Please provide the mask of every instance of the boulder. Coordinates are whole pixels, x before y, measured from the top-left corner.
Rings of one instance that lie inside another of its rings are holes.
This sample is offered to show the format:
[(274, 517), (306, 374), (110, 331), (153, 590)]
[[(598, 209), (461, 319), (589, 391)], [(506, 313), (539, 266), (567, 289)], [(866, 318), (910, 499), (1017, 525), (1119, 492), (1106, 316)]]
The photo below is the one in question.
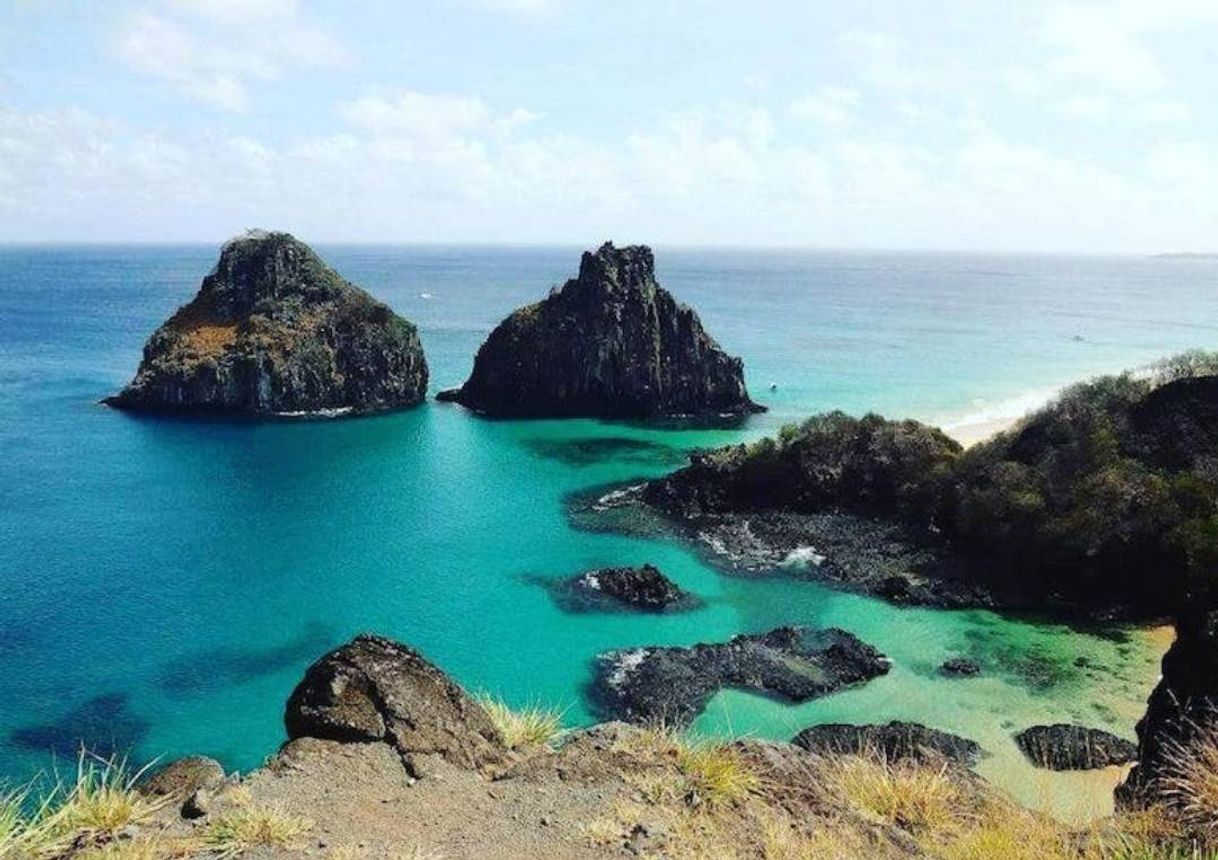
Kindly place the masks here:
[(1130, 741), (1102, 730), (1069, 724), (1031, 726), (1015, 735), (1015, 741), (1026, 757), (1037, 767), (1059, 770), (1085, 770), (1126, 763), (1137, 758), (1137, 745)]
[(413, 755), (438, 755), (458, 766), (481, 770), (504, 763), (509, 756), (505, 743), (485, 710), (442, 672), (414, 650), (386, 638), (364, 634), (319, 659), (309, 669), (288, 700), (284, 719), (289, 740), (305, 737), (351, 742), (385, 742), (394, 748), (410, 766)]
[(815, 630), (789, 625), (762, 634), (739, 635), (726, 642), (680, 647), (655, 647), (612, 651), (598, 656), (592, 690), (594, 705), (608, 718), (637, 723), (662, 722), (678, 726), (686, 724), (701, 712), (709, 698), (722, 687), (746, 688), (795, 702), (807, 701), (888, 673), (890, 661), (874, 648), (842, 629)]
[(285, 233), (254, 232), (226, 243), (215, 270), (204, 279), (197, 295), (150, 336), (133, 382), (104, 402), (119, 408), (142, 411), (227, 414), (248, 416), (365, 413), (412, 406), (424, 400), (429, 373), (416, 327), (337, 274), (306, 245)]
[(201, 789), (213, 790), (224, 784), (226, 777), (223, 767), (212, 758), (201, 756), (190, 756), (172, 762), (149, 776), (139, 787), (141, 793), (153, 796), (170, 797), (183, 801)]
[(653, 251), (643, 246), (617, 248), (608, 242), (593, 253), (584, 253), (578, 275), (540, 302), (516, 310), (493, 330), (478, 352), (470, 378), (459, 388), (442, 392), (439, 399), (457, 402), (486, 415), (516, 417), (578, 416), (632, 418), (719, 414), (745, 414), (762, 410), (746, 393), (741, 359), (727, 355), (705, 331), (695, 311), (679, 303), (655, 281)]
[(821, 724), (804, 729), (792, 739), (792, 743), (810, 752), (840, 754), (875, 753), (890, 762), (906, 760), (924, 762), (942, 757), (967, 767), (977, 763), (982, 750), (976, 742), (915, 723), (893, 721), (886, 724), (855, 725), (845, 724)]

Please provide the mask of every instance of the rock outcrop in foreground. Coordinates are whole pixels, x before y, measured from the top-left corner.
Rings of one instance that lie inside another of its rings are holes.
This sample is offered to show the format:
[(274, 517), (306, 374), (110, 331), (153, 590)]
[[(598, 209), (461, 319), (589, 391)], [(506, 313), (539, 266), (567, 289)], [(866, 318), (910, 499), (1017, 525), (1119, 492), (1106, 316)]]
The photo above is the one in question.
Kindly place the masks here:
[(494, 329), (478, 352), (471, 377), (460, 388), (443, 392), (439, 396), (490, 416), (517, 417), (578, 416), (628, 418), (747, 413), (763, 410), (747, 396), (741, 359), (727, 355), (705, 331), (695, 311), (679, 303), (655, 281), (653, 252), (643, 245), (618, 248), (607, 242), (594, 253), (584, 253), (578, 275), (541, 302), (518, 309)]
[(435, 754), (464, 767), (485, 768), (504, 763), (506, 750), (503, 739), (485, 711), (440, 671), (412, 649), (382, 637), (364, 634), (313, 663), (289, 699), (284, 717), (289, 738), (309, 737), (342, 741), (384, 742), (397, 752), (411, 771), (419, 768), (413, 756)]
[(308, 246), (285, 233), (252, 232), (225, 244), (215, 270), (205, 278), (197, 295), (154, 332), (145, 345), (143, 359), (132, 383), (105, 402), (120, 408), (145, 411), (247, 415), (365, 413), (411, 406), (424, 400), (429, 372), (415, 326), (330, 269)]

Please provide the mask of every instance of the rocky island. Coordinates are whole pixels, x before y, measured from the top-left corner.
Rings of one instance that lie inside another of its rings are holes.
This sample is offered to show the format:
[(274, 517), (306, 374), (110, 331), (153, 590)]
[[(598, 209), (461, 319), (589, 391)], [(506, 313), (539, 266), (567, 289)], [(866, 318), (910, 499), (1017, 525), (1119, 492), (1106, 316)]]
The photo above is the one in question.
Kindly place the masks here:
[(415, 326), (343, 278), (303, 243), (288, 234), (253, 231), (224, 245), (215, 270), (204, 279), (197, 295), (150, 336), (134, 381), (104, 402), (119, 408), (139, 411), (260, 416), (360, 414), (413, 406), (425, 399), (429, 371)]
[(742, 361), (725, 353), (704, 329), (696, 312), (680, 303), (656, 282), (652, 250), (644, 246), (617, 247), (609, 242), (582, 257), (578, 275), (540, 302), (516, 310), (493, 330), (477, 353), (472, 374), (460, 388), (441, 392), (438, 399), (455, 402), (492, 417), (559, 417), (650, 418), (676, 416), (740, 415), (764, 410), (750, 399), (744, 383)]

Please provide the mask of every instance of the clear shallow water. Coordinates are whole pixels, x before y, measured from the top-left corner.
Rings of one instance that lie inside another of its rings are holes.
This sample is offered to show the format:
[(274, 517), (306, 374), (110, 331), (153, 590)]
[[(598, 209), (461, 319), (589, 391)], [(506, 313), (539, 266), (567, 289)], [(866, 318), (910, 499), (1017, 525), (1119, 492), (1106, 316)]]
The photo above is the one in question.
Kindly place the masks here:
[[(469, 687), (565, 706), (570, 724), (592, 720), (581, 694), (593, 655), (608, 648), (713, 640), (789, 622), (846, 626), (895, 658), (892, 674), (863, 688), (796, 707), (737, 692), (717, 696), (697, 728), (786, 738), (810, 722), (914, 719), (975, 738), (991, 753), (981, 770), (1023, 798), (1070, 810), (1102, 810), (1106, 791), (1095, 778), (1046, 775), (1023, 764), (1009, 734), (1032, 723), (1071, 719), (1129, 734), (1155, 677), (1163, 642), (1140, 630), (1086, 633), (983, 613), (910, 610), (785, 579), (750, 581), (722, 577), (680, 544), (572, 531), (563, 517), (562, 497), (571, 490), (672, 469), (689, 447), (746, 438), (823, 408), (868, 409), (938, 421), (991, 417), (1075, 378), (1143, 363), (1180, 349), (1218, 345), (1218, 264), (1206, 261), (658, 251), (661, 281), (698, 309), (711, 332), (746, 361), (752, 392), (773, 410), (738, 431), (672, 431), (591, 421), (488, 422), (435, 402), (408, 413), (348, 421), (253, 424), (138, 418), (95, 405), (131, 376), (146, 334), (193, 293), (215, 259), (216, 248), (0, 248), (0, 774), (17, 780), (49, 764), (48, 748), (71, 749), (80, 735), (133, 748), (139, 758), (201, 751), (243, 770), (255, 766), (282, 741), (281, 705), (308, 662), (361, 629), (382, 632), (418, 646)], [(495, 321), (574, 272), (579, 249), (321, 248), (334, 266), (420, 324), (436, 389), (463, 380), (478, 344)], [(650, 560), (707, 601), (698, 612), (667, 617), (563, 614), (528, 577)], [(988, 670), (980, 679), (940, 680), (933, 670), (945, 657), (963, 653), (978, 658)]]

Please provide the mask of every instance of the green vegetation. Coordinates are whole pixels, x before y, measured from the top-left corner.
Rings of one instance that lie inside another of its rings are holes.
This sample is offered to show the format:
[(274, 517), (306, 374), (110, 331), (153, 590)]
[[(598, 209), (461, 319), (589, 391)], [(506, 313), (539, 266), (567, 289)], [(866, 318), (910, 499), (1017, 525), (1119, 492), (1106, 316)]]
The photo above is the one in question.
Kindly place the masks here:
[(1191, 352), (1168, 359), (1144, 371), (1100, 378), (1075, 386), (1007, 432), (965, 451), (936, 429), (911, 421), (892, 422), (875, 415), (853, 418), (836, 411), (781, 428), (776, 437), (699, 456), (690, 467), (649, 489), (649, 498), (664, 506), (704, 512), (775, 509), (813, 512), (836, 508), (900, 519), (968, 554), (983, 555), (994, 574), (1015, 576), (1026, 590), (1085, 602), (1100, 597), (1108, 605), (1128, 604), (1149, 615), (1167, 610), (1166, 600), (1209, 590), (1218, 562), (1218, 443), (1211, 430), (1218, 417), (1218, 353)]

